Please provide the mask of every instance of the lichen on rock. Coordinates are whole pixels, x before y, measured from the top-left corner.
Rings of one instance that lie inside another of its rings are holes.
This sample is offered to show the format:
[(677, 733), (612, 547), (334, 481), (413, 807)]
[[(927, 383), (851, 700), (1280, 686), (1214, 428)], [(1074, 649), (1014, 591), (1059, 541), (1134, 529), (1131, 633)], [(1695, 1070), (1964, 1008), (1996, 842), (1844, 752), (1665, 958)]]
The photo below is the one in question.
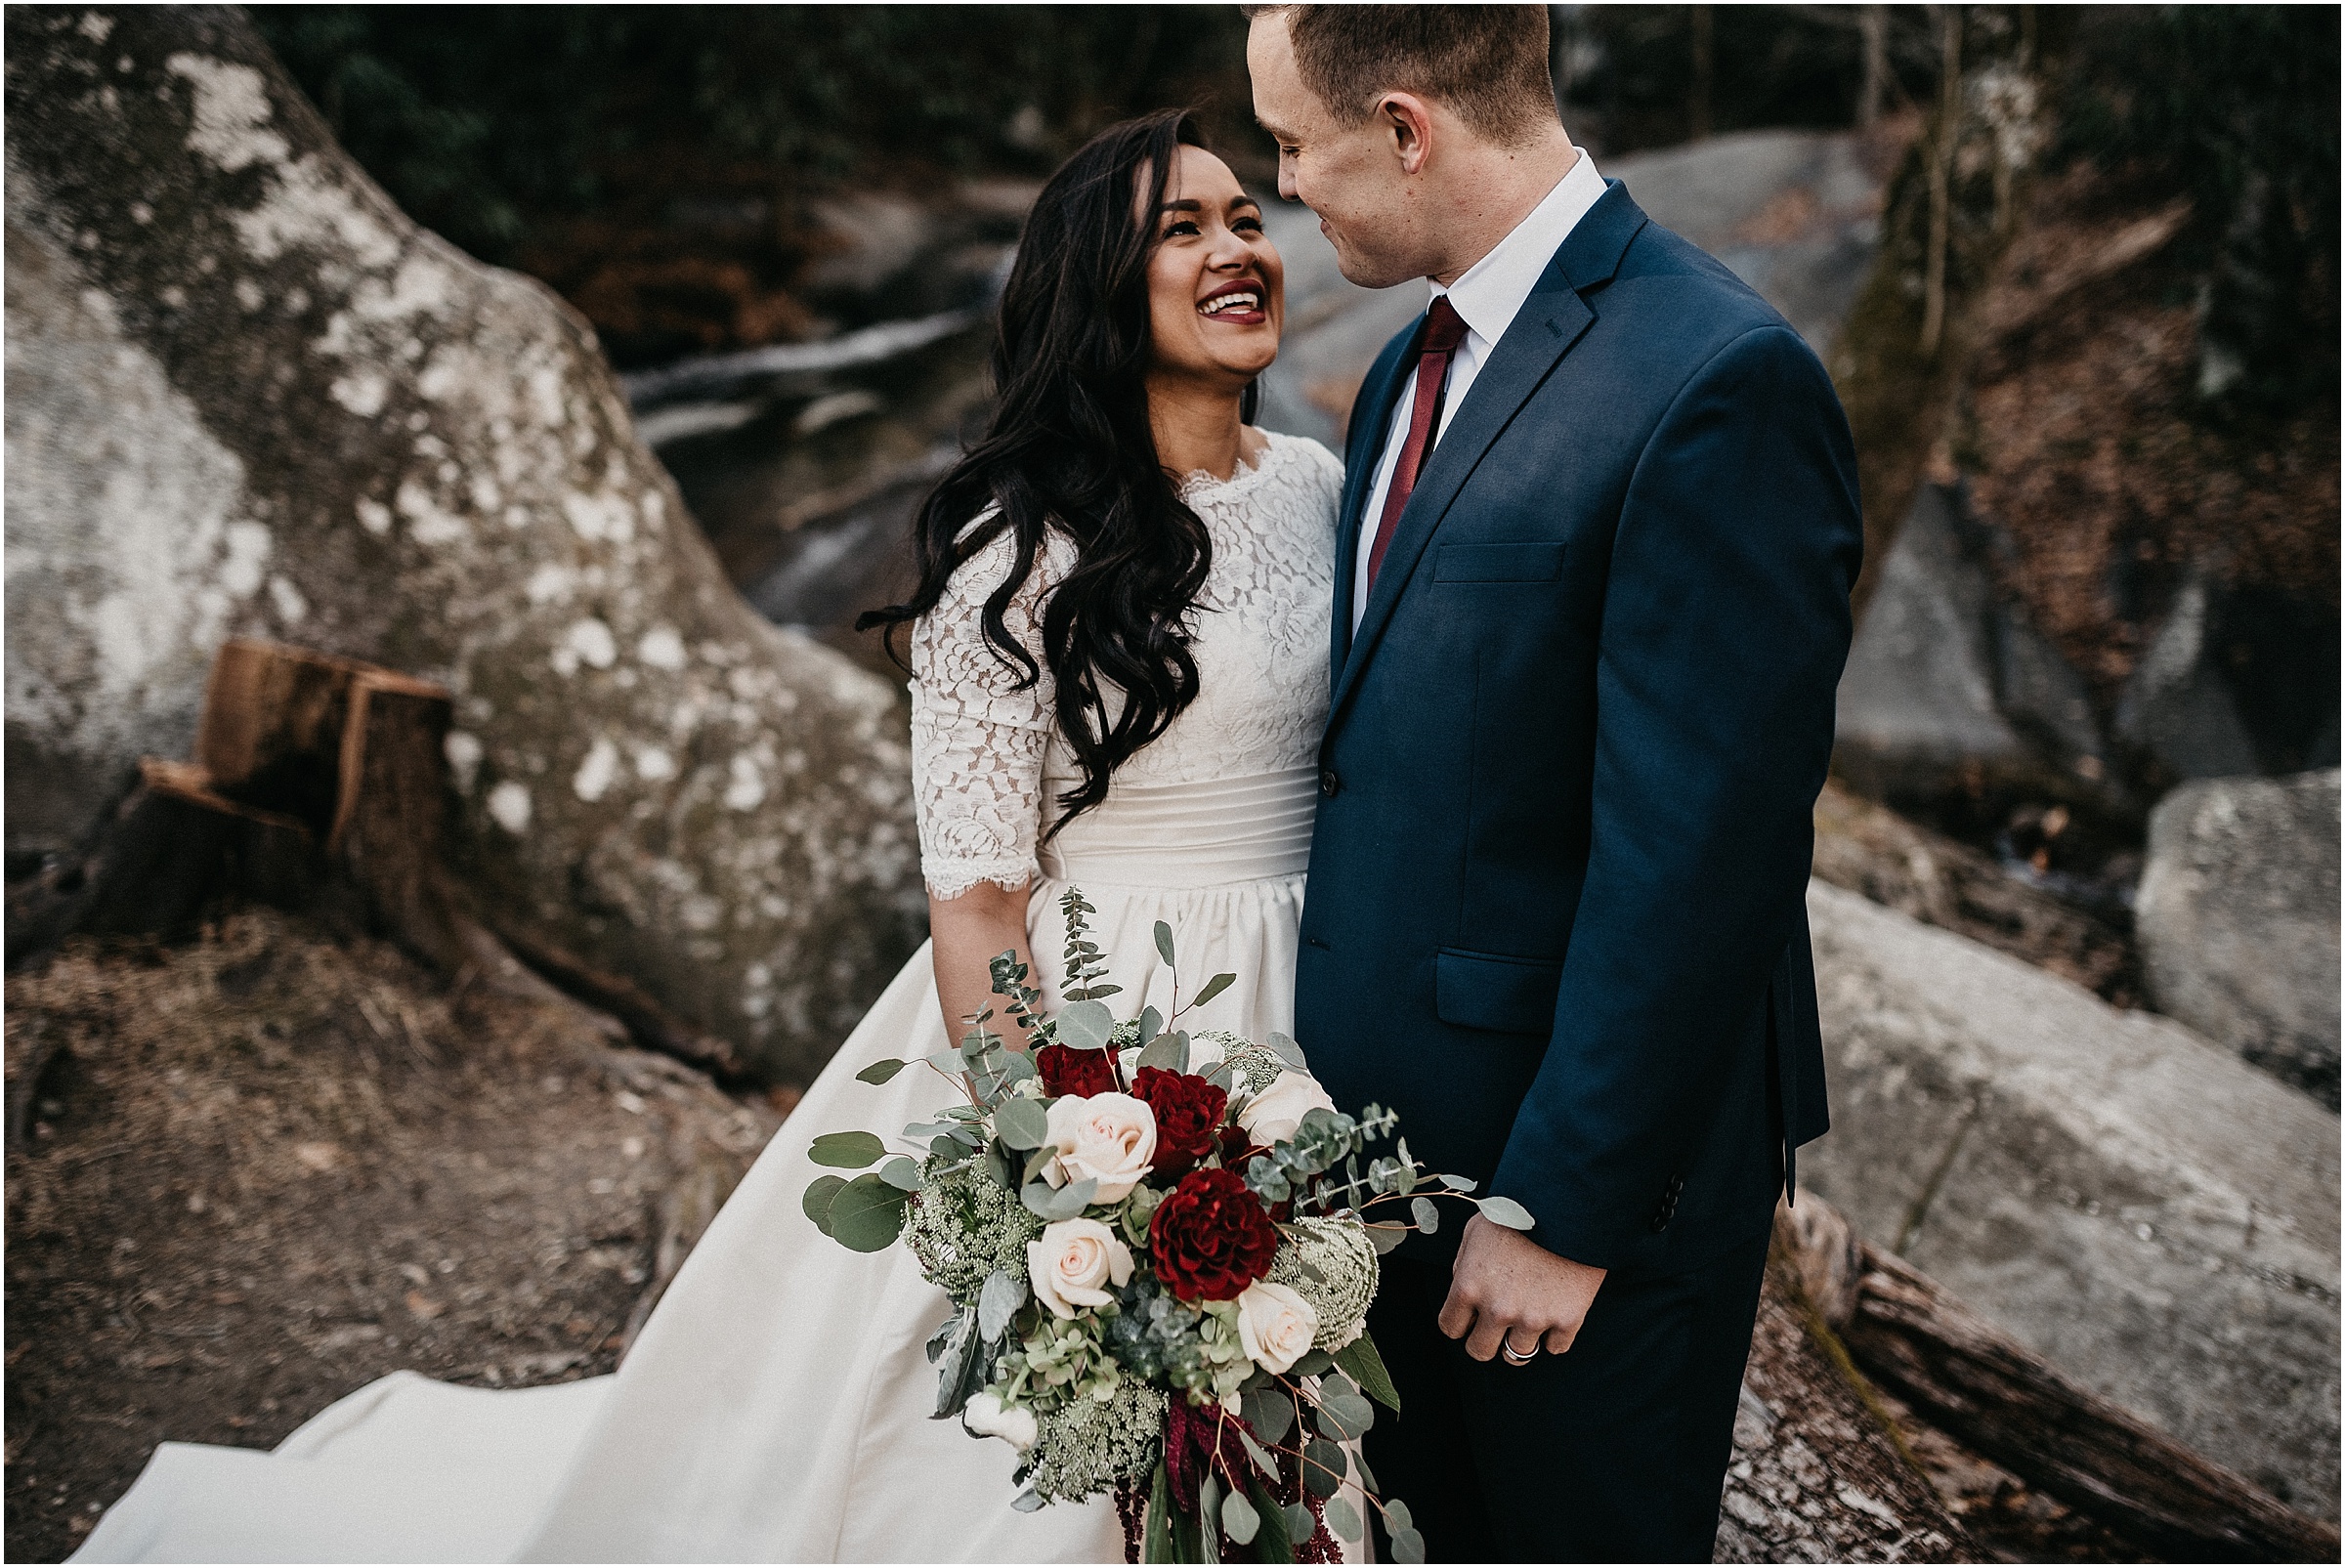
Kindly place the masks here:
[(479, 264), (408, 220), (349, 158), (236, 12), (13, 10), (8, 25), (8, 730), (11, 848), (53, 848), (76, 837), (140, 753), (183, 754), (212, 653), (232, 634), (289, 640), (442, 680), (456, 694), (460, 868), (485, 900), (720, 1033), (776, 1077), (809, 1077), (917, 940), (921, 910), (898, 694), (825, 648), (757, 619), (725, 580), (666, 474), (641, 444), (589, 326), (535, 281)]

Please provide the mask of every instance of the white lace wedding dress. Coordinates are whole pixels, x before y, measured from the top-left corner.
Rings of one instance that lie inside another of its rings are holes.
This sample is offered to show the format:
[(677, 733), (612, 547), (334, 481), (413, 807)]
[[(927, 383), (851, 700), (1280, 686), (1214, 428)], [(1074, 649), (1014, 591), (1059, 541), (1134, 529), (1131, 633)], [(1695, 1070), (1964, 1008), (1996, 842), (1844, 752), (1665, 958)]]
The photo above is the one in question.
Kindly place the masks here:
[[(949, 1044), (925, 946), (874, 1004), (706, 1232), (616, 1375), (531, 1390), (478, 1390), (399, 1373), (353, 1392), (268, 1452), (166, 1443), (75, 1556), (88, 1561), (912, 1560), (1122, 1560), (1123, 1535), (1110, 1501), (1013, 1513), (1012, 1450), (929, 1418), (937, 1379), (922, 1347), (949, 1308), (904, 1249), (856, 1255), (819, 1234), (801, 1211), (813, 1135), (860, 1127), (889, 1135), (939, 1111), (953, 1093), (935, 1073), (903, 1072), (883, 1087), (857, 1082), (854, 1074), (882, 1057), (917, 1058)], [(1324, 708), (1339, 464), (1314, 442), (1273, 435), (1259, 464), (1222, 483), (1196, 477), (1182, 492), (1210, 529), (1214, 558), (1194, 626), (1202, 694), (1161, 739), (1118, 771), (1108, 800), (1043, 846), (1041, 829), (1075, 776), (1045, 688), (1022, 691), (979, 639), (977, 611), (1007, 571), (1006, 539), (973, 558), (913, 638), (915, 770), (925, 875), (939, 894), (1034, 881), (1028, 927), (1042, 985), (1054, 997), (1064, 931), (1057, 899), (1072, 884), (1085, 891), (1126, 1012), (1168, 1004), (1172, 981), (1151, 940), (1156, 920), (1173, 929), (1185, 990), (1221, 971), (1238, 982), (1194, 1015), (1196, 1028), (1292, 1030), (1292, 986)], [(1012, 633), (1035, 649), (1039, 601), (1073, 561), (1061, 540), (1007, 615)]]

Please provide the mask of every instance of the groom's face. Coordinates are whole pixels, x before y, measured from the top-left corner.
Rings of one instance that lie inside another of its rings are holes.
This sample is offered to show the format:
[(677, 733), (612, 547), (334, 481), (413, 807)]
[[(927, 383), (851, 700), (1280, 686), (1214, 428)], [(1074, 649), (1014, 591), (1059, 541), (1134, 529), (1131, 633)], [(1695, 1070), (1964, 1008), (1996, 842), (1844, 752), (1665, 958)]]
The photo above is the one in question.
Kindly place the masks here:
[(1286, 15), (1271, 11), (1253, 20), (1247, 54), (1258, 120), (1279, 145), (1279, 193), (1311, 207), (1337, 253), (1342, 273), (1352, 282), (1370, 287), (1389, 286), (1425, 275), (1416, 231), (1420, 216), (1411, 197), (1409, 177), (1384, 115), (1373, 115), (1356, 123), (1342, 123), (1303, 82), (1298, 68)]

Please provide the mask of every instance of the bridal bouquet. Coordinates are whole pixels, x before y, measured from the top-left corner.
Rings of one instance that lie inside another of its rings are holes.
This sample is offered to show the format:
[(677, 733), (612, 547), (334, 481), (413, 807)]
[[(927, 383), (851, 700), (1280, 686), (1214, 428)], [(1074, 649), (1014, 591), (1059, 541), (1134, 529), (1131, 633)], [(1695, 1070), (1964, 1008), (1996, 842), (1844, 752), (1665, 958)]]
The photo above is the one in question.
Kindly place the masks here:
[[(1215, 975), (1187, 1004), (1119, 1022), (1103, 998), (1117, 993), (1086, 921), (1095, 911), (1076, 889), (1061, 899), (1068, 929), (1064, 1006), (1051, 1018), (1010, 954), (992, 961), (994, 988), (1032, 1048), (1012, 1051), (980, 1013), (959, 1045), (926, 1059), (967, 1097), (902, 1135), (922, 1154), (894, 1153), (872, 1132), (834, 1132), (813, 1140), (815, 1163), (865, 1174), (821, 1176), (805, 1192), (805, 1211), (826, 1234), (856, 1251), (878, 1251), (903, 1240), (954, 1308), (926, 1347), (942, 1373), (935, 1414), (1018, 1449), (1018, 1510), (1114, 1494), (1131, 1561), (1334, 1561), (1364, 1527), (1344, 1485), (1381, 1513), (1397, 1559), (1423, 1561), (1423, 1543), (1402, 1501), (1380, 1495), (1356, 1441), (1399, 1398), (1364, 1326), (1384, 1252), (1440, 1221), (1432, 1197), (1469, 1193), (1471, 1181), (1427, 1174), (1398, 1139), (1391, 1154), (1370, 1155), (1397, 1119), (1371, 1104), (1356, 1119), (1336, 1109), (1290, 1038), (1180, 1032), (1179, 1018), (1234, 982)], [(1482, 1198), (1478, 1208), (1495, 1222), (1527, 1230), (1531, 1217), (1510, 1199)], [(914, 1063), (887, 1059), (857, 1076), (881, 1084)], [(1175, 963), (1171, 931), (1160, 921), (1154, 937), (1168, 967)]]

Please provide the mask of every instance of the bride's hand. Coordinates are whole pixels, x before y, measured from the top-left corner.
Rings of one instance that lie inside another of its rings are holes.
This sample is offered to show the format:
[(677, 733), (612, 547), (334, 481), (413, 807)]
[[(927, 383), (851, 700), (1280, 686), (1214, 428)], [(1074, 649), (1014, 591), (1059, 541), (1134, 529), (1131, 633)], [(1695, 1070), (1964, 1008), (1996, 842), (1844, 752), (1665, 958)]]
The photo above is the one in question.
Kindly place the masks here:
[(1465, 1339), (1467, 1352), (1476, 1360), (1488, 1362), (1506, 1341), (1519, 1353), (1538, 1343), (1554, 1355), (1568, 1351), (1607, 1271), (1577, 1263), (1546, 1250), (1520, 1233), (1495, 1224), (1477, 1214), (1468, 1219), (1453, 1270), (1452, 1286), (1437, 1321), (1446, 1336)]

